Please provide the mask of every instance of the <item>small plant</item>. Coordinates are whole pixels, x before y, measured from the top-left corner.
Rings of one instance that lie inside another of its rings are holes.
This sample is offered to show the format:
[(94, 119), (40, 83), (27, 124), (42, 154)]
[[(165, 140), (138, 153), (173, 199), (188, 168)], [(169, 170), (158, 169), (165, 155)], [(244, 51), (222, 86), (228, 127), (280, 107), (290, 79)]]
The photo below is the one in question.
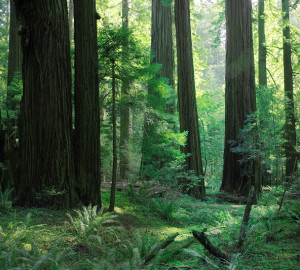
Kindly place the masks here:
[(0, 227), (0, 250), (9, 250), (14, 246), (18, 247), (22, 247), (25, 245), (31, 245), (35, 235), (43, 231), (43, 225), (32, 225), (31, 222), (31, 216), (29, 213), (26, 217), (24, 222), (9, 222), (5, 231)]
[(29, 247), (25, 248), (14, 246), (11, 249), (0, 252), (0, 265), (1, 269), (6, 270), (60, 270), (69, 270), (63, 266), (63, 261), (74, 253), (69, 249), (61, 250), (58, 248), (58, 244), (59, 240), (57, 240), (46, 254), (41, 254), (35, 244)]
[(100, 231), (100, 226), (105, 225), (107, 226), (114, 223), (114, 216), (103, 217), (104, 212), (104, 208), (97, 210), (97, 206), (90, 205), (87, 207), (83, 206), (81, 210), (75, 210), (77, 217), (72, 217), (68, 212), (67, 215), (70, 220), (71, 230), (78, 236), (81, 241), (86, 242), (93, 239), (97, 241), (101, 246), (102, 242), (102, 237), (99, 235)]
[(55, 186), (51, 186), (47, 187), (48, 186), (43, 186), (41, 192), (37, 192), (35, 198), (39, 201), (41, 206), (48, 205), (49, 205), (49, 202), (56, 200), (62, 196), (68, 191), (64, 190), (60, 190), (62, 191), (57, 190)]
[(0, 184), (0, 212), (7, 212), (7, 211), (11, 206), (10, 197), (13, 190), (13, 188), (10, 189), (9, 187), (2, 191), (2, 188)]
[(150, 188), (150, 183), (148, 182), (144, 182), (146, 183), (143, 183), (142, 187), (138, 189), (136, 188), (134, 188), (133, 184), (130, 184), (126, 191), (130, 201), (133, 202), (140, 203), (142, 204), (149, 201), (150, 199), (150, 198), (148, 191), (149, 186)]
[(151, 259), (147, 259), (148, 255), (156, 249), (160, 245), (159, 241), (148, 234), (141, 235), (137, 229), (134, 236), (135, 240), (126, 248), (130, 251), (125, 260), (117, 260), (117, 254), (116, 249), (110, 249), (108, 253), (102, 258), (97, 260), (92, 261), (88, 261), (90, 269), (97, 270), (139, 270), (144, 269), (153, 270), (157, 269), (158, 263), (163, 255), (168, 252), (164, 249), (160, 250), (151, 257)]
[(166, 199), (162, 198), (154, 198), (156, 199), (152, 199), (152, 206), (153, 210), (160, 214), (163, 219), (169, 220), (171, 219), (174, 212), (175, 212), (176, 206), (174, 201), (167, 201)]

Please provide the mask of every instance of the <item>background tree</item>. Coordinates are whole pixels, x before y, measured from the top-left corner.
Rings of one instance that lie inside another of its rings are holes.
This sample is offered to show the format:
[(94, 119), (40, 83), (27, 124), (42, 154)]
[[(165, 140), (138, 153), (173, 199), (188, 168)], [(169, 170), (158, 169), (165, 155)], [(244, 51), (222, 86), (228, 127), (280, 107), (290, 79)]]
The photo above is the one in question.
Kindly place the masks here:
[[(129, 139), (130, 117), (130, 108), (129, 106), (130, 96), (129, 92), (130, 88), (130, 83), (128, 80), (128, 76), (123, 76), (121, 89), (120, 112), (120, 178), (124, 180), (128, 178), (129, 168), (130, 164), (129, 163)], [(129, 5), (128, 0), (122, 0), (122, 23), (123, 31), (129, 31), (129, 16), (128, 18)], [(127, 55), (128, 42), (125, 43), (122, 49), (122, 54), (123, 60), (125, 63)]]
[(21, 72), (22, 70), (22, 55), (21, 42), (21, 38), (19, 34), (20, 23), (18, 21), (16, 15), (15, 5), (13, 0), (11, 0), (10, 3), (10, 18), (9, 39), (9, 45), (8, 66), (8, 73), (7, 86), (8, 84), (9, 86), (13, 79), (15, 72)]
[[(192, 46), (190, 20), (190, 0), (175, 0), (175, 18), (177, 50), (178, 88), (178, 107), (180, 123), (180, 132), (188, 131), (186, 145), (182, 147), (182, 151), (186, 156), (186, 170), (193, 170), (196, 176), (200, 178), (198, 183), (184, 183), (184, 190), (194, 197), (204, 199), (205, 197), (205, 190), (200, 141), (198, 118), (198, 114), (196, 104), (196, 99), (194, 75)], [(190, 189), (188, 186), (190, 184)]]
[(0, 46), (0, 94), (1, 101), (0, 112), (0, 178), (1, 176), (0, 182), (1, 184), (3, 176), (5, 156), (4, 150), (5, 138), (5, 126), (4, 124), (5, 120), (5, 116), (3, 103), (5, 102), (4, 95), (4, 88), (6, 92), (7, 78), (7, 61), (8, 57), (7, 53), (8, 49), (8, 45), (9, 25), (9, 0), (5, 0), (0, 2)]
[(22, 56), (21, 39), (19, 32), (20, 25), (17, 19), (16, 15), (15, 4), (13, 0), (10, 0), (10, 18), (9, 41), (8, 68), (7, 86), (6, 109), (6, 141), (5, 150), (7, 158), (7, 172), (6, 177), (9, 182), (11, 186), (14, 186), (14, 181), (17, 177), (19, 164), (19, 157), (17, 140), (18, 138), (17, 126), (18, 122), (20, 105), (20, 101), (19, 97), (22, 94), (18, 86), (21, 84), (22, 60)]
[[(153, 55), (152, 63), (156, 63), (161, 65), (161, 68), (159, 72), (156, 76), (162, 78), (167, 78), (167, 83), (171, 86), (168, 90), (172, 93), (169, 94), (175, 96), (174, 89), (174, 59), (172, 19), (172, 6), (170, 1), (156, 0), (152, 0), (152, 17), (151, 21), (152, 25), (151, 32), (151, 52)], [(170, 104), (167, 104), (166, 111), (173, 113), (175, 112), (175, 98), (171, 97)]]
[(285, 103), (285, 138), (286, 140), (285, 145), (286, 167), (286, 175), (287, 177), (291, 176), (293, 172), (297, 171), (297, 156), (296, 143), (295, 112), (294, 114), (295, 107), (294, 103), (293, 82), (292, 59), (290, 28), (289, 13), (290, 4), (289, 6), (289, 0), (282, 0), (282, 8), (283, 30), (283, 53), (284, 75), (284, 81)]
[(267, 75), (266, 58), (267, 54), (266, 47), (265, 41), (266, 43), (265, 34), (265, 13), (264, 9), (265, 4), (265, 0), (259, 0), (258, 5), (258, 25), (259, 45), (259, 58), (258, 62), (259, 78), (259, 85), (262, 86), (267, 86)]
[(144, 129), (142, 147), (142, 154), (140, 171), (140, 175), (149, 178), (154, 175), (152, 170), (159, 171), (167, 163), (171, 161), (174, 157), (161, 147), (162, 143), (167, 144), (169, 140), (165, 134), (160, 133), (160, 125), (168, 123), (169, 125), (165, 125), (168, 129), (176, 127), (175, 121), (170, 114), (174, 114), (175, 110), (174, 76), (174, 59), (172, 27), (172, 8), (171, 3), (158, 0), (152, 0), (151, 25), (151, 62), (153, 67), (160, 68), (153, 78), (149, 81), (148, 86), (147, 100), (146, 109), (144, 117)]
[(19, 199), (17, 204), (29, 206), (44, 206), (67, 207), (72, 204), (73, 162), (71, 151), (71, 130), (72, 126), (70, 48), (68, 27), (67, 6), (66, 0), (33, 0), (27, 1), (15, 0), (17, 15), (22, 25), (23, 77), (23, 94), (21, 108), (20, 144), (21, 158), (21, 177), (16, 189)]
[(101, 205), (100, 196), (100, 139), (99, 98), (98, 75), (98, 60), (97, 37), (96, 14), (96, 6), (94, 0), (82, 1), (74, 0), (75, 56), (75, 138), (76, 142), (75, 151), (76, 189), (80, 199), (85, 205), (91, 204)]
[(247, 116), (255, 112), (256, 108), (255, 93), (254, 62), (252, 32), (251, 7), (251, 1), (227, 0), (226, 3), (226, 72), (225, 79), (226, 83), (225, 94), (225, 140), (224, 157), (223, 176), (221, 189), (227, 192), (236, 193), (243, 195), (247, 195), (249, 191), (251, 184), (254, 184), (253, 175), (254, 177), (254, 165), (252, 161), (246, 162), (242, 165), (240, 161), (243, 157), (232, 150), (239, 137), (240, 133), (244, 126)]

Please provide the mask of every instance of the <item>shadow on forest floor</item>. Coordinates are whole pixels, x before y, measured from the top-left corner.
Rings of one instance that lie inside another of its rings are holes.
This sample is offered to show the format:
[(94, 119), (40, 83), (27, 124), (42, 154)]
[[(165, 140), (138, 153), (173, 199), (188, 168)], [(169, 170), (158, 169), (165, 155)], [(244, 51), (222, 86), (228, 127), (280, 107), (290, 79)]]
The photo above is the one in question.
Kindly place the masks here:
[[(144, 193), (127, 189), (118, 193), (116, 200), (116, 211), (112, 213), (100, 213), (98, 208), (87, 207), (81, 210), (55, 210), (40, 208), (12, 208), (5, 214), (0, 214), (0, 269), (39, 269), (43, 270), (66, 269), (78, 270), (83, 269), (194, 269), (300, 269), (300, 225), (299, 221), (300, 203), (298, 199), (290, 199), (285, 202), (280, 214), (276, 216), (279, 198), (277, 193), (269, 191), (264, 193), (258, 204), (253, 207), (247, 231), (247, 237), (242, 250), (237, 251), (236, 246), (241, 222), (244, 210), (244, 205), (225, 202), (220, 202), (220, 198), (210, 195), (205, 203), (176, 192), (168, 191), (161, 197), (148, 196)], [(207, 252), (192, 236), (192, 230), (205, 231), (211, 242), (231, 254), (231, 264), (223, 264), (216, 258)], [(164, 249), (160, 250), (147, 264), (143, 263), (143, 259), (170, 235), (174, 236), (175, 240)], [(102, 194), (103, 205), (107, 206), (109, 202), (109, 192), (105, 190)]]

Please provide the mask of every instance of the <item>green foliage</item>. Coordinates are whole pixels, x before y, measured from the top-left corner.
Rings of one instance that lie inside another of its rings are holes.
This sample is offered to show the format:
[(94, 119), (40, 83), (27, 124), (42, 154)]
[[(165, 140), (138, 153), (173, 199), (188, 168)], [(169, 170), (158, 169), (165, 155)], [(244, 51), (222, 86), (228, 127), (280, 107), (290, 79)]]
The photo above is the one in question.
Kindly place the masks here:
[(58, 248), (57, 243), (55, 243), (49, 251), (45, 254), (40, 253), (35, 245), (24, 247), (26, 248), (20, 248), (13, 246), (10, 250), (1, 252), (0, 259), (0, 263), (1, 269), (6, 270), (42, 270), (66, 270), (70, 269), (64, 266), (62, 262), (72, 255), (72, 252), (68, 249), (62, 250)]
[(7, 73), (8, 53), (8, 51), (9, 43), (7, 38), (9, 33), (9, 0), (4, 0), (0, 2), (0, 55), (0, 94), (1, 96), (3, 90), (4, 92), (6, 88)]
[[(31, 224), (32, 223), (31, 216), (29, 213), (26, 217), (24, 223), (23, 221), (19, 222), (8, 222), (7, 227), (5, 231), (1, 227), (1, 234), (0, 232), (1, 240), (1, 249), (6, 249), (6, 250), (10, 249), (14, 245), (18, 246), (22, 246), (24, 244), (29, 243), (26, 241), (30, 241), (30, 238), (35, 234), (40, 232), (40, 230), (36, 227)], [(33, 230), (35, 229), (36, 231)]]
[(4, 126), (4, 130), (9, 130), (12, 134), (9, 134), (11, 137), (17, 128), (18, 119), (20, 111), (20, 102), (23, 90), (22, 76), (20, 72), (16, 72), (13, 77), (12, 81), (8, 87), (7, 86), (7, 91), (0, 91), (0, 108), (2, 111), (6, 111), (6, 113), (2, 114), (2, 119)]
[(3, 191), (1, 185), (0, 186), (0, 212), (5, 212), (9, 210), (11, 206), (11, 203), (10, 198), (12, 193), (14, 189), (9, 187), (7, 188)]
[(177, 207), (175, 202), (174, 200), (170, 201), (166, 200), (166, 198), (161, 198), (160, 197), (152, 199), (152, 209), (159, 214), (162, 218), (167, 220), (171, 220), (175, 211)]
[(185, 144), (186, 138), (186, 132), (182, 133), (178, 132), (177, 121), (176, 116), (168, 112), (168, 106), (174, 102), (174, 98), (171, 93), (171, 87), (169, 86), (164, 78), (153, 78), (148, 83), (147, 107), (144, 113), (144, 132), (142, 144), (142, 159), (140, 171), (140, 175), (142, 179), (153, 180), (171, 184), (176, 184), (176, 174), (183, 169), (184, 161), (184, 154), (181, 153), (180, 148)]
[(158, 254), (156, 254), (154, 259), (152, 259), (150, 263), (145, 264), (144, 257), (157, 247), (160, 243), (157, 238), (152, 237), (151, 235), (147, 233), (142, 235), (138, 229), (134, 234), (134, 240), (126, 247), (128, 250), (127, 259), (120, 261), (117, 260), (117, 253), (116, 249), (112, 249), (107, 253), (105, 257), (99, 260), (89, 261), (90, 264), (89, 269), (98, 270), (143, 270), (153, 270), (157, 269), (160, 260), (167, 251), (162, 249)]
[(74, 210), (77, 215), (76, 217), (72, 217), (68, 212), (67, 215), (70, 221), (69, 222), (71, 231), (83, 242), (87, 242), (91, 240), (96, 240), (101, 246), (102, 242), (102, 239), (100, 235), (101, 230), (101, 226), (105, 224), (109, 224), (113, 222), (114, 218), (113, 216), (103, 216), (104, 212), (104, 208), (97, 210), (97, 206), (90, 205), (87, 207), (83, 206), (81, 210)]
[(147, 203), (150, 199), (150, 194), (149, 196), (148, 188), (150, 187), (150, 183), (148, 182), (143, 182), (143, 183), (142, 187), (138, 189), (134, 188), (134, 184), (133, 186), (132, 182), (126, 190), (126, 193), (129, 198), (129, 201), (133, 203), (138, 203), (143, 204)]
[[(116, 103), (117, 109), (117, 120), (120, 117), (119, 112), (120, 100), (118, 99), (121, 82), (126, 82), (130, 88), (129, 95), (129, 106), (132, 112), (133, 118), (133, 125), (138, 128), (134, 128), (134, 132), (139, 134), (137, 140), (141, 140), (140, 131), (142, 128), (141, 118), (139, 116), (144, 105), (145, 89), (143, 86), (156, 71), (158, 67), (154, 65), (150, 65), (148, 48), (144, 47), (132, 32), (121, 27), (116, 27), (111, 24), (105, 24), (100, 33), (98, 44), (99, 48), (99, 74), (101, 90), (102, 115), (101, 132), (101, 140), (103, 156), (108, 157), (103, 160), (103, 169), (104, 175), (110, 177), (111, 171), (111, 161), (112, 129), (111, 124), (112, 118), (111, 99), (109, 97), (111, 93), (112, 75), (112, 66), (114, 65), (115, 69), (115, 73), (117, 97)], [(130, 149), (137, 154), (140, 150), (137, 143), (129, 141)]]
[(41, 192), (37, 192), (35, 195), (36, 200), (40, 203), (38, 204), (42, 206), (45, 205), (49, 205), (51, 201), (52, 202), (58, 199), (66, 194), (67, 191), (65, 190), (60, 190), (62, 191), (57, 190), (55, 186), (51, 186), (47, 187), (48, 186), (43, 186)]

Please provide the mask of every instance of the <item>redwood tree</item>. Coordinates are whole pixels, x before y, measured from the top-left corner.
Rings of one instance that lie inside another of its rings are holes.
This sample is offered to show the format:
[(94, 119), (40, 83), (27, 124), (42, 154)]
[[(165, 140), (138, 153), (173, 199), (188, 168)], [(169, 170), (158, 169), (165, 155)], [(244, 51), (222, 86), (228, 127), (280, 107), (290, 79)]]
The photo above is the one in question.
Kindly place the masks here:
[(267, 54), (265, 40), (265, 13), (264, 9), (265, 4), (265, 0), (259, 0), (258, 5), (258, 25), (259, 45), (259, 62), (258, 66), (259, 76), (259, 85), (262, 86), (267, 86), (267, 77), (266, 58)]
[(14, 0), (10, 0), (10, 18), (9, 41), (8, 70), (7, 85), (7, 105), (6, 138), (5, 149), (7, 162), (6, 181), (9, 181), (10, 185), (13, 186), (16, 184), (15, 181), (18, 177), (17, 176), (17, 169), (19, 166), (19, 160), (17, 143), (18, 133), (16, 128), (18, 120), (15, 116), (11, 115), (10, 111), (14, 111), (15, 115), (19, 108), (19, 101), (14, 97), (18, 94), (14, 86), (10, 86), (14, 78), (16, 83), (21, 79), (20, 75), (22, 71), (22, 57), (21, 38), (19, 32), (20, 24), (17, 19)]
[[(151, 62), (161, 64), (161, 68), (159, 74), (158, 72), (157, 77), (166, 78), (173, 91), (174, 85), (174, 53), (173, 46), (172, 13), (172, 8), (171, 4), (163, 3), (163, 0), (152, 0), (152, 14), (151, 41), (151, 51), (153, 54), (153, 58)], [(166, 110), (173, 113), (175, 112), (175, 102), (171, 103)]]
[(21, 72), (22, 70), (22, 59), (21, 38), (19, 32), (20, 24), (17, 19), (14, 1), (12, 0), (10, 2), (10, 19), (9, 40), (9, 46), (8, 67), (8, 76), (7, 85), (10, 85), (11, 82), (16, 71), (17, 72)]
[(289, 177), (292, 173), (296, 171), (297, 167), (296, 136), (294, 106), (293, 87), (293, 76), (291, 56), (292, 55), (291, 44), (290, 30), (289, 23), (290, 25), (289, 16), (289, 0), (282, 0), (282, 6), (283, 30), (283, 51), (284, 73), (284, 81), (285, 103), (285, 138), (286, 140), (285, 145), (286, 167), (286, 176)]
[[(128, 178), (129, 168), (130, 164), (129, 163), (129, 147), (128, 142), (129, 144), (130, 112), (129, 103), (130, 97), (129, 93), (130, 83), (127, 76), (125, 75), (122, 80), (121, 90), (120, 111), (120, 178), (123, 180)], [(122, 0), (122, 23), (123, 31), (128, 31), (129, 27), (129, 22), (128, 15), (129, 5), (128, 0)], [(122, 58), (123, 62), (126, 62), (128, 55), (127, 56), (128, 46), (128, 37), (127, 37), (122, 48)], [(126, 72), (126, 70), (123, 71)]]
[(20, 183), (16, 188), (19, 199), (17, 204), (28, 206), (44, 206), (67, 207), (71, 205), (73, 172), (73, 161), (71, 151), (71, 134), (72, 122), (71, 99), (71, 73), (67, 5), (65, 0), (14, 0), (17, 14), (22, 26), (21, 32), (22, 36), (23, 64), (23, 95), (21, 105), (21, 124), (20, 128), (21, 174)]
[[(175, 22), (176, 30), (177, 52), (178, 87), (178, 107), (180, 122), (180, 132), (188, 131), (186, 145), (182, 148), (182, 152), (187, 155), (186, 158), (186, 166), (187, 170), (193, 170), (196, 176), (200, 177), (200, 182), (194, 186), (193, 183), (185, 183), (184, 187), (187, 192), (194, 197), (204, 199), (205, 195), (205, 188), (204, 183), (199, 130), (198, 115), (196, 104), (196, 99), (194, 75), (191, 32), (190, 19), (190, 0), (175, 0)], [(192, 184), (192, 188), (188, 189), (188, 184)]]
[(96, 5), (95, 0), (88, 0), (84, 1), (78, 0), (74, 0), (75, 57), (75, 147), (76, 191), (82, 203), (86, 205), (90, 203), (100, 206), (100, 128), (98, 72), (98, 63), (96, 13)]
[(247, 195), (249, 191), (251, 184), (254, 184), (254, 162), (250, 161), (241, 163), (243, 156), (232, 149), (239, 140), (240, 133), (243, 128), (248, 115), (254, 113), (256, 108), (255, 95), (255, 84), (253, 46), (252, 33), (251, 6), (251, 0), (226, 0), (226, 70), (225, 79), (226, 83), (225, 90), (225, 137), (224, 158), (223, 177), (221, 189), (227, 192), (236, 193), (243, 195)]
[(174, 91), (174, 57), (172, 27), (172, 6), (161, 0), (152, 0), (151, 37), (151, 64), (160, 64), (160, 69), (153, 78), (149, 81), (148, 86), (147, 106), (149, 110), (145, 114), (143, 139), (142, 146), (142, 155), (140, 172), (147, 177), (152, 174), (151, 170), (161, 169), (169, 159), (169, 155), (162, 148), (159, 154), (156, 148), (162, 141), (163, 137), (159, 131), (159, 123), (162, 119), (161, 118), (162, 112), (173, 113), (175, 112), (175, 99), (172, 99), (172, 102), (167, 102), (167, 98), (163, 96), (160, 89), (163, 81), (167, 78), (167, 82), (170, 86), (171, 96), (175, 96)]

